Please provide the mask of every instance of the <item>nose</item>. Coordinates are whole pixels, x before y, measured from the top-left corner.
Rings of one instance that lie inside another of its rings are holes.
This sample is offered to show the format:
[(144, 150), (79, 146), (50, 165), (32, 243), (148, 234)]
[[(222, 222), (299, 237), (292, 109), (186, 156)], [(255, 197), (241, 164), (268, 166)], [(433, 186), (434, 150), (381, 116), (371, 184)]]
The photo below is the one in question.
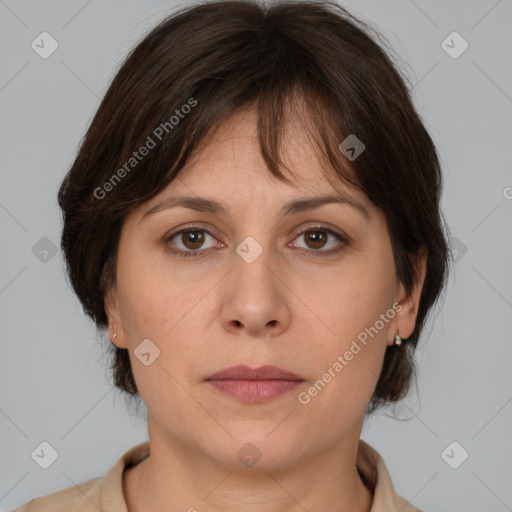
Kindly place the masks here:
[[(220, 284), (221, 288), (222, 302), (220, 315), (222, 324), (227, 331), (239, 335), (243, 333), (248, 336), (257, 337), (275, 337), (288, 329), (290, 322), (290, 301), (293, 295), (290, 289), (286, 286), (285, 277), (270, 257), (269, 251), (264, 250), (254, 258), (245, 258), (243, 251), (241, 256), (237, 253), (233, 259), (233, 268)], [(242, 243), (239, 251), (245, 247)]]

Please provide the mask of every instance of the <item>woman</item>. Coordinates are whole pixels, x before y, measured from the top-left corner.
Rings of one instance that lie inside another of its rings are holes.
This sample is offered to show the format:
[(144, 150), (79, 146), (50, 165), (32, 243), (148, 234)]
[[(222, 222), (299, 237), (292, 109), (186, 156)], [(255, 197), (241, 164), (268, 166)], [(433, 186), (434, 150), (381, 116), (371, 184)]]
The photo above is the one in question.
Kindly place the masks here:
[(442, 178), (436, 149), (413, 106), (405, 82), (382, 47), (369, 35), (373, 30), (333, 2), (278, 2), (268, 8), (256, 2), (212, 2), (196, 4), (167, 17), (136, 46), (116, 75), (58, 192), (64, 219), (62, 245), (70, 281), (86, 312), (110, 336), (115, 385), (129, 396), (142, 400), (147, 408), (149, 440), (128, 450), (106, 475), (28, 502), (17, 511), (257, 511), (335, 510), (341, 512), (419, 511), (396, 493), (382, 457), (360, 438), (364, 418), (405, 396), (415, 375), (414, 354), (426, 318), (445, 286), (449, 262), (446, 226), (439, 206)]

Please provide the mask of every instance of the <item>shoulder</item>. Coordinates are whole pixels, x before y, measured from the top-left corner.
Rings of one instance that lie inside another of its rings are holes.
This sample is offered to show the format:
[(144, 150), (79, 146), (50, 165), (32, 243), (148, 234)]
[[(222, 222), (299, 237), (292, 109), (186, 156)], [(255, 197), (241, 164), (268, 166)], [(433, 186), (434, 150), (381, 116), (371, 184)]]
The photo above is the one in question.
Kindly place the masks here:
[(123, 454), (104, 476), (93, 478), (76, 485), (71, 486), (56, 492), (32, 499), (11, 512), (93, 512), (112, 510), (126, 510), (126, 504), (123, 493), (123, 477), (125, 469), (137, 464), (149, 455), (149, 442), (145, 441), (131, 448)]
[(396, 504), (399, 508), (400, 512), (427, 512), (425, 511), (417, 508), (398, 494), (395, 498)]
[(397, 493), (394, 486), (389, 472), (384, 460), (377, 450), (360, 438), (357, 457), (357, 466), (363, 474), (362, 478), (365, 484), (373, 491), (374, 497), (371, 512), (426, 512), (417, 508), (411, 503)]
[(79, 512), (97, 512), (101, 509), (100, 502), (100, 498), (102, 477), (97, 477), (76, 485), (71, 486), (56, 492), (32, 499), (11, 512), (69, 512), (81, 510)]

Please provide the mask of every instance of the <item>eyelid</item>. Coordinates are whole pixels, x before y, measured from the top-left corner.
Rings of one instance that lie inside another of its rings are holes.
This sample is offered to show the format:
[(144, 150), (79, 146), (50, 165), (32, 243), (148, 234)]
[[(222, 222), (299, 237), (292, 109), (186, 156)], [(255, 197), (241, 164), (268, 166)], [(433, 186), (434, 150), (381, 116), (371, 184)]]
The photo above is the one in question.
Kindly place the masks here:
[(186, 224), (175, 229), (171, 231), (171, 233), (165, 235), (164, 240), (168, 241), (181, 232), (195, 228), (199, 230), (204, 231), (209, 234), (213, 237), (217, 238), (221, 235), (218, 231), (212, 228), (205, 228), (203, 224), (193, 223), (189, 223), (191, 224)]
[[(335, 233), (348, 242), (353, 241), (347, 234), (336, 229), (320, 221), (311, 221), (308, 225), (296, 229), (293, 236), (297, 237), (298, 236), (311, 229), (324, 229)], [(168, 241), (176, 235), (185, 230), (195, 228), (203, 230), (212, 236), (219, 237), (219, 232), (214, 229), (206, 228), (200, 223), (191, 223), (177, 228), (170, 233), (165, 235), (164, 240)]]
[(298, 228), (295, 232), (294, 236), (296, 237), (303, 234), (307, 231), (317, 229), (321, 229), (335, 234), (348, 243), (353, 241), (350, 237), (345, 233), (325, 223), (320, 221), (316, 222), (311, 220), (310, 224), (304, 227)]
[[(287, 245), (294, 241), (298, 237), (308, 232), (316, 229), (323, 230), (332, 234), (337, 238), (342, 245), (350, 245), (352, 242), (352, 238), (345, 233), (333, 228), (325, 223), (320, 221), (310, 221), (308, 225), (298, 228), (294, 231), (293, 238)], [(208, 234), (218, 241), (219, 235), (215, 234), (217, 230), (204, 227), (204, 224), (198, 223), (190, 223), (172, 230), (170, 234), (164, 236), (164, 240), (167, 244), (171, 239), (185, 231), (190, 230), (195, 228)], [(328, 254), (334, 250), (328, 250), (324, 251), (311, 249), (297, 248), (300, 251), (308, 251), (320, 254)], [(195, 251), (184, 251), (179, 249), (175, 252), (181, 252), (201, 254), (211, 250), (209, 249), (199, 249)], [(219, 242), (223, 245), (225, 243)]]

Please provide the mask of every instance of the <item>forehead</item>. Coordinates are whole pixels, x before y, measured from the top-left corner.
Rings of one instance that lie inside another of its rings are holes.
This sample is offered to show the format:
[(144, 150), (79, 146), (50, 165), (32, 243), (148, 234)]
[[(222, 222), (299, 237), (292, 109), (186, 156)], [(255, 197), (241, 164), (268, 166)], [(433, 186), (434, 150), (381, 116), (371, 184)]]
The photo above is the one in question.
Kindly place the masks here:
[[(366, 196), (355, 188), (341, 183), (319, 153), (308, 133), (308, 129), (305, 112), (295, 111), (288, 115), (280, 133), (280, 157), (285, 165), (292, 170), (294, 176), (290, 175), (285, 168), (280, 168), (288, 180), (288, 184), (272, 175), (268, 169), (262, 154), (258, 137), (257, 113), (254, 107), (250, 107), (233, 114), (212, 131), (211, 135), (203, 140), (195, 149), (186, 166), (179, 172), (181, 182), (202, 188), (221, 182), (230, 187), (238, 186), (253, 189), (267, 187), (268, 194), (275, 189), (281, 190), (290, 189), (305, 193), (313, 187), (327, 193), (339, 190), (353, 194), (364, 201)], [(349, 173), (353, 176), (354, 172), (350, 169)]]
[[(238, 212), (256, 207), (259, 209), (267, 207), (277, 211), (286, 203), (299, 199), (304, 199), (326, 195), (341, 195), (358, 203), (371, 214), (373, 208), (365, 193), (341, 183), (326, 166), (315, 150), (306, 128), (298, 115), (288, 116), (282, 130), (281, 157), (286, 166), (292, 170), (294, 177), (282, 169), (289, 182), (284, 182), (271, 174), (262, 155), (258, 138), (257, 113), (254, 108), (247, 108), (230, 116), (205, 138), (196, 148), (186, 165), (172, 182), (161, 192), (139, 208), (138, 216), (145, 216), (150, 210), (158, 208), (162, 201), (177, 197), (200, 198), (208, 198), (223, 204), (229, 209)], [(295, 211), (301, 211), (299, 206)]]

